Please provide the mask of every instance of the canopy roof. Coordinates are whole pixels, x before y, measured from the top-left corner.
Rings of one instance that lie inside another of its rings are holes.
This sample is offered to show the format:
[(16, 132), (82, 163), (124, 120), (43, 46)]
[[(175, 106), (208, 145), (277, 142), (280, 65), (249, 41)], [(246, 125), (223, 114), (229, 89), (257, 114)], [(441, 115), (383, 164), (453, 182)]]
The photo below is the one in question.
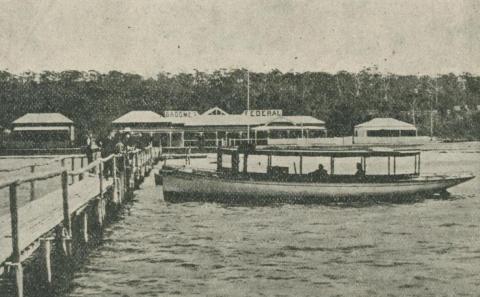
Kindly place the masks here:
[(152, 111), (131, 111), (113, 121), (112, 123), (116, 124), (123, 123), (121, 124), (127, 123), (129, 124), (134, 123), (151, 123), (168, 122), (170, 121), (160, 115)]
[(416, 130), (416, 127), (414, 125), (392, 118), (375, 118), (371, 120), (357, 125), (356, 124), (355, 128), (374, 129), (387, 129), (408, 130)]
[(13, 122), (13, 124), (73, 124), (73, 121), (63, 115), (64, 114), (58, 113), (27, 113)]
[(25, 127), (19, 126), (21, 127), (14, 127), (13, 131), (69, 131), (69, 127), (65, 126), (31, 126)]

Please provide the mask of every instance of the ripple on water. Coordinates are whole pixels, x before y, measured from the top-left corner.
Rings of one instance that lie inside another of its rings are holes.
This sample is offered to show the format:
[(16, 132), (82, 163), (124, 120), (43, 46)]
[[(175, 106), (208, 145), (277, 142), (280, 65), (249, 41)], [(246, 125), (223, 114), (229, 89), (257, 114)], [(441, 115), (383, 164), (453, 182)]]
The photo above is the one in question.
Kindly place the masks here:
[[(447, 199), (420, 199), (401, 204), (376, 202), (335, 205), (316, 205), (230, 206), (212, 203), (196, 203), (172, 204), (161, 201), (159, 191), (149, 179), (138, 193), (139, 197), (123, 215), (105, 234), (104, 244), (91, 254), (83, 268), (75, 275), (72, 291), (65, 295), (74, 296), (269, 296), (476, 296), (480, 290), (480, 238), (477, 231), (480, 214), (480, 190), (477, 179), (451, 190), (454, 194)], [(474, 150), (471, 144), (468, 153), (462, 153), (462, 147), (456, 147), (452, 154), (440, 154), (436, 151), (426, 151), (422, 156), (422, 166), (438, 174), (458, 171), (459, 166), (480, 176), (480, 154), (477, 145)], [(450, 151), (449, 145), (441, 150)]]

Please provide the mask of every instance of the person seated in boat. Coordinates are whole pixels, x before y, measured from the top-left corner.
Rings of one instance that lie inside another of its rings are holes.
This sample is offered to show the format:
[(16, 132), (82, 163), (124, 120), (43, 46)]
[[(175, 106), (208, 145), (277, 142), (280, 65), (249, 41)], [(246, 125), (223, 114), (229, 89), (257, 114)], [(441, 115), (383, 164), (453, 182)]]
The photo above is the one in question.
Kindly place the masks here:
[(324, 168), (322, 164), (318, 164), (318, 169), (314, 171), (309, 173), (309, 175), (312, 181), (318, 181), (325, 180), (329, 175), (327, 171)]
[(364, 178), (365, 176), (365, 172), (361, 163), (359, 161), (356, 165), (357, 169), (357, 172), (356, 170), (355, 176), (359, 178)]

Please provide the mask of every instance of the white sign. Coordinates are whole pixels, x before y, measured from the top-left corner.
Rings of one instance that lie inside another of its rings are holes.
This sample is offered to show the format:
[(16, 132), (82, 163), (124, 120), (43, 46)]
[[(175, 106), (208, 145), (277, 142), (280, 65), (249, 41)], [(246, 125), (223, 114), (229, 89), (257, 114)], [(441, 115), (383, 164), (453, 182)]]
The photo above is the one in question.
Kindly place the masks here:
[(164, 114), (165, 117), (192, 117), (197, 116), (200, 114), (196, 111), (165, 111)]
[(274, 109), (270, 110), (246, 110), (242, 113), (245, 115), (257, 117), (261, 117), (278, 116), (282, 116), (282, 110), (278, 109)]

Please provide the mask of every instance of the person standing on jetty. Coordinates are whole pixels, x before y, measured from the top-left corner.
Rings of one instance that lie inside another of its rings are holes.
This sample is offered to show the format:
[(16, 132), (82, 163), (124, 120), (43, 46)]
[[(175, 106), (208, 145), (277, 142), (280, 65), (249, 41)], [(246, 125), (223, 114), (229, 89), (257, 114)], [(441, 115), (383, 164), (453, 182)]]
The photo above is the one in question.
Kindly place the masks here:
[[(115, 132), (111, 131), (107, 137), (106, 137), (102, 143), (101, 151), (101, 155), (103, 159), (109, 156), (114, 153), (115, 153)], [(113, 161), (109, 161), (104, 164), (104, 175), (108, 180), (108, 177), (113, 175)]]
[(87, 159), (88, 164), (92, 163), (93, 161), (93, 148), (94, 140), (92, 134), (93, 133), (90, 130), (87, 132), (87, 136), (85, 142), (85, 151)]

